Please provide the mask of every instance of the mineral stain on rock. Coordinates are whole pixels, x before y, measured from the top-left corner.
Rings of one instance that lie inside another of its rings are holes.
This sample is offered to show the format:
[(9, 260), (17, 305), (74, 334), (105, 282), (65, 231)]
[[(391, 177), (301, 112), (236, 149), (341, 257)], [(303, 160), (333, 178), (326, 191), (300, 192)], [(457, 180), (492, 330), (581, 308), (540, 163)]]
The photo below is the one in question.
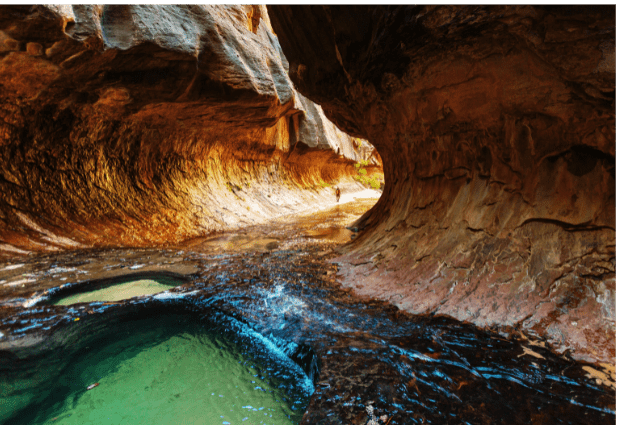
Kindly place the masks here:
[[(78, 326), (88, 317), (134, 306), (186, 302), (203, 313), (211, 306), (241, 318), (288, 351), (318, 383), (302, 423), (443, 423), (453, 420), (463, 423), (607, 423), (614, 420), (614, 370), (615, 344), (615, 6), (329, 6), (13, 5), (0, 7), (0, 363), (15, 365), (15, 352), (36, 346), (67, 325)], [(55, 291), (140, 272), (185, 275), (185, 282), (164, 294), (81, 306), (72, 311), (44, 304)], [(336, 187), (344, 201), (385, 180), (380, 200), (337, 205)], [(505, 394), (514, 399), (508, 407), (493, 407)], [(314, 350), (321, 363), (307, 362), (306, 350)]]

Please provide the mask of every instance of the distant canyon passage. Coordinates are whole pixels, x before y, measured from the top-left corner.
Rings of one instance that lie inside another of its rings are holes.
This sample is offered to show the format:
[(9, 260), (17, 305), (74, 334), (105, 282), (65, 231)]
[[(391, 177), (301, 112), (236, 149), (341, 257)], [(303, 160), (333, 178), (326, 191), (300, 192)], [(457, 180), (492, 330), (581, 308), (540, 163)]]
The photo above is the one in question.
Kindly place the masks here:
[(0, 253), (2, 257), (93, 247), (160, 247), (335, 202), (334, 185), (342, 186), (344, 194), (362, 189), (355, 164), (364, 159), (368, 174), (385, 172), (385, 189), (378, 203), (354, 225), (361, 233), (338, 257), (341, 282), (359, 295), (383, 299), (410, 313), (445, 315), (480, 326), (545, 338), (558, 353), (568, 350), (576, 359), (613, 363), (615, 350), (615, 7), (455, 6), (152, 6), (144, 5), (30, 6), (0, 6)]
[(358, 294), (385, 299), (409, 312), (445, 315), (482, 326), (521, 331), (545, 338), (558, 353), (569, 349), (574, 358), (614, 363), (615, 351), (615, 6), (584, 7), (488, 6), (268, 6), (270, 18), (290, 66), (290, 76), (299, 92), (321, 105), (327, 117), (350, 134), (370, 140), (383, 158), (386, 186), (379, 203), (356, 224), (364, 231), (339, 259), (345, 283)]

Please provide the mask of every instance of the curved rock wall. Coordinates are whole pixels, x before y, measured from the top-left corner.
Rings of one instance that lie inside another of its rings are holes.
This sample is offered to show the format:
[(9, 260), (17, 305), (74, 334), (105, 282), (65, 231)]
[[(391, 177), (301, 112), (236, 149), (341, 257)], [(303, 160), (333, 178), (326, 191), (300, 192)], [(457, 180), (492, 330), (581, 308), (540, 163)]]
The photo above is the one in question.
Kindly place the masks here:
[(483, 326), (522, 331), (545, 338), (557, 351), (571, 350), (576, 358), (613, 362), (615, 349), (615, 6), (571, 7), (501, 6), (269, 6), (270, 18), (289, 63), (291, 78), (300, 92), (322, 106), (327, 116), (343, 130), (371, 141), (383, 158), (386, 186), (380, 201), (357, 224), (366, 230), (339, 260), (347, 283), (359, 293), (386, 299), (409, 312), (447, 315)]
[(171, 243), (197, 235), (259, 221), (301, 209), (334, 197), (331, 189), (324, 189), (323, 181), (352, 180), (354, 162), (366, 154), (353, 147), (352, 139), (327, 120), (319, 107), (296, 93), (286, 71), (286, 64), (264, 6), (180, 6), (63, 5), (57, 6), (0, 6), (0, 234), (0, 254), (94, 246), (138, 246)]

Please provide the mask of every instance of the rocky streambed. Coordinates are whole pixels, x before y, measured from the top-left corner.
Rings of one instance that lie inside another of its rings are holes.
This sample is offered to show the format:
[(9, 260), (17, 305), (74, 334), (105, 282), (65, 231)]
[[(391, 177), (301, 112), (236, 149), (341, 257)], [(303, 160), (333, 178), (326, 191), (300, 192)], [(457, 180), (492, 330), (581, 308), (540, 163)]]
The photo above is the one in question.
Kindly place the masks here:
[[(167, 335), (162, 321), (171, 316), (183, 330), (200, 324), (245, 344), (241, 354), (261, 356), (260, 379), (280, 389), (290, 406), (278, 423), (275, 416), (247, 417), (246, 423), (358, 424), (464, 423), (469, 424), (584, 424), (611, 424), (615, 422), (615, 368), (576, 362), (566, 355), (556, 356), (541, 342), (501, 334), (443, 317), (410, 315), (383, 301), (360, 299), (337, 282), (337, 248), (357, 235), (346, 228), (376, 201), (369, 199), (342, 204), (316, 214), (292, 216), (273, 222), (160, 249), (116, 249), (84, 250), (7, 259), (0, 265), (0, 386), (3, 401), (0, 421), (13, 424), (68, 420), (68, 412), (56, 417), (58, 406), (38, 396), (55, 392), (71, 397), (72, 408), (106, 384), (87, 392), (60, 386), (73, 380), (62, 375), (96, 354), (79, 344), (111, 330), (119, 332), (112, 340), (122, 340), (121, 332), (149, 335)], [(117, 301), (84, 302), (66, 306), (51, 303), (56, 298), (129, 280), (175, 280), (168, 291)], [(168, 396), (167, 407), (187, 399), (200, 400), (206, 395), (190, 390), (179, 390)], [(220, 416), (210, 418), (205, 412), (208, 423), (236, 423)], [(54, 372), (46, 375), (41, 368), (53, 358)], [(49, 413), (49, 417), (33, 420), (33, 411)], [(103, 422), (92, 405), (90, 420)], [(168, 355), (170, 365), (180, 361), (161, 349), (161, 356)], [(188, 413), (194, 420), (197, 407)], [(178, 357), (187, 359), (188, 350)], [(107, 349), (99, 342), (98, 351)]]

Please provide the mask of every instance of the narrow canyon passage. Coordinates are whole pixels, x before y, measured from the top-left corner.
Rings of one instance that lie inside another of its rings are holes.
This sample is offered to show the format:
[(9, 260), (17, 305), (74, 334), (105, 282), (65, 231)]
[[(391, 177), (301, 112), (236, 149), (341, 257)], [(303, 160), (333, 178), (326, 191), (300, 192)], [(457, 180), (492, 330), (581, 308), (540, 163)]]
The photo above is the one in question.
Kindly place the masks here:
[(510, 6), (14, 5), (0, 8), (0, 423), (13, 424), (184, 422), (215, 424), (324, 424), (397, 425), (417, 423), (516, 424), (606, 424), (615, 422), (615, 6)]

